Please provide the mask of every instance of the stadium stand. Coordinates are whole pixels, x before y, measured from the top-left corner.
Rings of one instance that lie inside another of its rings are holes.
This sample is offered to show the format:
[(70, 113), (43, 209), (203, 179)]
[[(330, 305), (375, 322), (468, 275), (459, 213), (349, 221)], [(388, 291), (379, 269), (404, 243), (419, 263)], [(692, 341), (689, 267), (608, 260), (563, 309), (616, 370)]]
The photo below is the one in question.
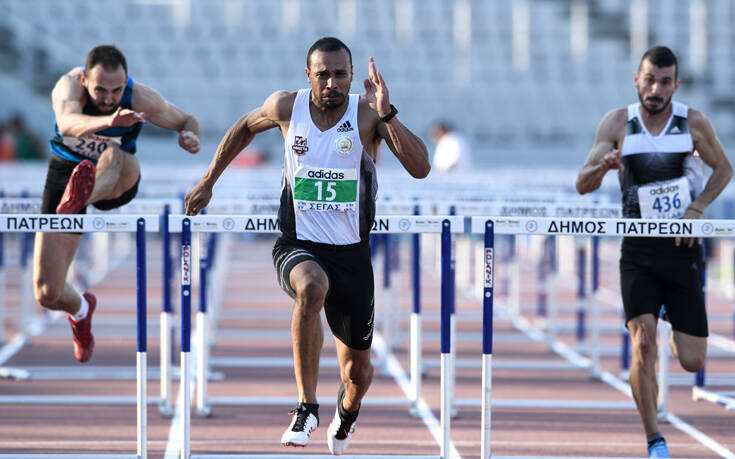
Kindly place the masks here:
[[(631, 78), (639, 56), (630, 57), (630, 3), (605, 0), (453, 0), (431, 1), (407, 0), (324, 0), (320, 1), (200, 0), (65, 0), (0, 0), (0, 60), (2, 72), (26, 82), (44, 98), (59, 74), (80, 63), (90, 46), (112, 41), (125, 51), (133, 77), (165, 92), (168, 99), (199, 116), (206, 134), (219, 138), (232, 122), (276, 89), (304, 87), (304, 58), (308, 45), (322, 35), (339, 35), (351, 46), (355, 65), (355, 91), (361, 91), (361, 81), (367, 74), (367, 58), (372, 54), (385, 77), (404, 121), (422, 135), (435, 119), (451, 119), (481, 147), (525, 148), (529, 147), (570, 146), (585, 151), (604, 111), (636, 100)], [(731, 89), (735, 81), (734, 31), (735, 5), (727, 0), (648, 0), (635, 3), (646, 6), (649, 44), (667, 44), (680, 56), (682, 85), (678, 99), (709, 113), (725, 145), (735, 139), (735, 99)], [(588, 45), (582, 58), (572, 54), (570, 12), (574, 3), (586, 4)], [(695, 11), (704, 7), (706, 58), (704, 69), (695, 67), (691, 53)], [(528, 44), (525, 70), (513, 65), (513, 52), (525, 38)], [(517, 29), (518, 24), (526, 24), (528, 35)]]

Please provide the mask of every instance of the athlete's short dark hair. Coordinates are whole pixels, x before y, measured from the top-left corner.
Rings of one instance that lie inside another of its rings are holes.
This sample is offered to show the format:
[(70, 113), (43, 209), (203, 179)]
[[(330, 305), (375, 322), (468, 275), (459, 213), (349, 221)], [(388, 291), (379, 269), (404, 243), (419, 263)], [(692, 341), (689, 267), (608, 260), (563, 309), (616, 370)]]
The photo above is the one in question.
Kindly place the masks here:
[(340, 40), (334, 37), (323, 37), (315, 42), (310, 48), (307, 54), (306, 63), (308, 69), (310, 61), (310, 57), (314, 51), (318, 50), (324, 52), (328, 52), (337, 51), (341, 49), (345, 49), (348, 54), (351, 66), (352, 64), (352, 57), (350, 49)]
[(675, 68), (675, 79), (678, 79), (678, 61), (676, 56), (668, 47), (662, 46), (654, 46), (646, 51), (642, 57), (639, 66), (639, 70), (643, 62), (647, 60), (655, 66), (660, 68), (672, 66), (672, 64)]
[(126, 60), (122, 52), (115, 45), (99, 45), (90, 50), (86, 58), (86, 69), (89, 70), (98, 64), (101, 64), (105, 70), (112, 71), (116, 70), (120, 65), (124, 69), (126, 76), (128, 71)]

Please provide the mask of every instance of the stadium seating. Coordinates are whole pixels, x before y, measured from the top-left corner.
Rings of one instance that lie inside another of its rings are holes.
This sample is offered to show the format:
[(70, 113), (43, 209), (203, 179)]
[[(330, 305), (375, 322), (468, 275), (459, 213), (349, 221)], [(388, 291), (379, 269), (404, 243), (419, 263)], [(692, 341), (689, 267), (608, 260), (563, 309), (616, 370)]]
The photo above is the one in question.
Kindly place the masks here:
[[(481, 145), (588, 145), (599, 119), (608, 109), (635, 101), (632, 78), (639, 56), (630, 57), (629, 2), (588, 0), (589, 45), (582, 59), (572, 55), (570, 41), (570, 2), (566, 1), (534, 0), (375, 0), (367, 1), (351, 0), (94, 0), (0, 0), (0, 33), (7, 38), (0, 49), (2, 63), (28, 59), (32, 64), (13, 66), (14, 71), (34, 72), (33, 83), (41, 91), (47, 91), (61, 72), (81, 63), (87, 50), (97, 43), (115, 43), (127, 54), (131, 76), (160, 90), (166, 97), (199, 117), (206, 132), (217, 137), (236, 119), (275, 90), (305, 87), (305, 55), (309, 45), (320, 36), (339, 35), (352, 47), (355, 70), (354, 91), (362, 92), (362, 79), (367, 76), (367, 58), (372, 55), (384, 75), (403, 120), (424, 137), (432, 121), (449, 120)], [(703, 1), (707, 9), (707, 70), (692, 69), (690, 51), (690, 11), (695, 0), (647, 0), (649, 44), (667, 44), (681, 59), (682, 90), (677, 98), (710, 113), (723, 140), (735, 138), (732, 86), (735, 82), (734, 5), (728, 0)], [(529, 66), (523, 71), (512, 66), (514, 9), (527, 4), (529, 13)], [(459, 7), (470, 7), (470, 24), (462, 24), (454, 19)], [(469, 33), (470, 43), (457, 42), (458, 32)]]

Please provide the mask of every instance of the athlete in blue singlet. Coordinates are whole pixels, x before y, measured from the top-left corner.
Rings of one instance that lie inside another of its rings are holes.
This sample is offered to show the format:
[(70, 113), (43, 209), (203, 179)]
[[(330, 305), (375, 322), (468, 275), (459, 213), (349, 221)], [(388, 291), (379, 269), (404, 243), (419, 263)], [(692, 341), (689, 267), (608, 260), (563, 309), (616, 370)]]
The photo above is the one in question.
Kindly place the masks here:
[[(123, 55), (115, 46), (101, 45), (88, 52), (85, 68), (77, 67), (61, 77), (52, 91), (52, 102), (55, 118), (55, 136), (50, 143), (52, 153), (43, 194), (42, 213), (73, 214), (85, 213), (88, 203), (102, 210), (113, 209), (129, 202), (136, 195), (140, 176), (138, 161), (134, 158), (137, 137), (146, 120), (164, 128), (179, 131), (179, 145), (191, 154), (199, 151), (200, 128), (197, 119), (168, 102), (154, 90), (134, 81), (127, 73), (127, 65)], [(79, 245), (80, 235), (71, 233), (40, 233), (36, 234), (34, 253), (34, 293), (39, 304), (47, 309), (67, 311), (73, 332), (75, 356), (81, 363), (90, 359), (95, 344), (91, 329), (91, 319), (96, 306), (96, 297), (87, 291), (81, 295), (66, 280), (67, 271)]]
[[(656, 46), (645, 52), (634, 78), (641, 102), (607, 113), (599, 125), (594, 145), (577, 179), (577, 190), (582, 194), (596, 190), (609, 169), (619, 170), (624, 216), (631, 218), (674, 218), (699, 219), (709, 204), (721, 193), (732, 177), (732, 168), (710, 122), (702, 113), (670, 100), (679, 86), (677, 58), (667, 47)], [(656, 348), (656, 323), (662, 305), (666, 305), (666, 311), (674, 331), (669, 344), (684, 370), (695, 372), (704, 367), (708, 330), (701, 277), (702, 263), (701, 248), (694, 239), (642, 238), (624, 238), (621, 251), (620, 272), (623, 303), (634, 350), (630, 372), (631, 387), (647, 436), (649, 457), (668, 457), (668, 448), (659, 429), (657, 415), (657, 385), (655, 376)], [(701, 162), (712, 168), (712, 174), (703, 187)]]

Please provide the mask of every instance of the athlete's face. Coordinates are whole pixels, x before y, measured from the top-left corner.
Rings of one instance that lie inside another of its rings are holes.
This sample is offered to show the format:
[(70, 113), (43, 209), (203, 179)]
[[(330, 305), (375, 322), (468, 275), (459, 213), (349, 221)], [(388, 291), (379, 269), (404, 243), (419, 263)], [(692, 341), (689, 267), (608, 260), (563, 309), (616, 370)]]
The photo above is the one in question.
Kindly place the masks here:
[(353, 76), (353, 70), (348, 53), (344, 48), (336, 51), (325, 52), (317, 50), (312, 53), (309, 59), (309, 65), (306, 69), (306, 75), (312, 89), (313, 101), (323, 108), (331, 109), (340, 107), (347, 101)]
[(86, 88), (91, 102), (101, 113), (106, 114), (114, 112), (119, 105), (125, 89), (127, 81), (127, 76), (123, 67), (119, 66), (114, 70), (105, 69), (100, 63), (91, 69), (87, 69), (86, 74), (82, 74), (82, 83)]
[(661, 112), (669, 106), (672, 97), (679, 85), (679, 81), (676, 77), (676, 67), (672, 65), (668, 67), (657, 67), (648, 60), (644, 60), (634, 78), (635, 84), (638, 90), (639, 99), (643, 108), (650, 114), (656, 114)]

